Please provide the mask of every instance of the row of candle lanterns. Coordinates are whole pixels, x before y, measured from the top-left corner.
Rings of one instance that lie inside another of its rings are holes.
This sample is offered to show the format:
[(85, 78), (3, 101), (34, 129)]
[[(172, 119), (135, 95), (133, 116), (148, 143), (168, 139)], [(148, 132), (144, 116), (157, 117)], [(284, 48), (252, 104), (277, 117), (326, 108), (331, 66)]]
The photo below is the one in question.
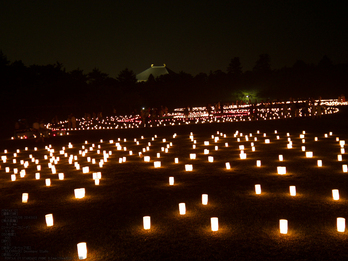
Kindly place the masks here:
[[(336, 225), (337, 231), (342, 233), (345, 232), (346, 224), (345, 218), (341, 217), (337, 217), (336, 221)], [(279, 230), (280, 234), (288, 234), (288, 220), (286, 219), (280, 219), (279, 222)], [(219, 230), (219, 226), (218, 217), (211, 217), (210, 219), (211, 227), (211, 231), (215, 231), (214, 232)], [(149, 216), (144, 216), (143, 219), (143, 226), (144, 230), (150, 230), (151, 228), (151, 217)], [(186, 212), (185, 203), (180, 203), (179, 205), (180, 211), (180, 215), (184, 215)]]

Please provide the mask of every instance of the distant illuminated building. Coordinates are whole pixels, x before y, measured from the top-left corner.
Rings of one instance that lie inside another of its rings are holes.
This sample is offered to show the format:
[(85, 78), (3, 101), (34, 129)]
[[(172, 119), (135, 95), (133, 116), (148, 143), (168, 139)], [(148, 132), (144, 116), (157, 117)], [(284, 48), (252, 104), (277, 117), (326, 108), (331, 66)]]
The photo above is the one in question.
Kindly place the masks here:
[(151, 67), (140, 73), (136, 75), (137, 82), (146, 82), (149, 78), (151, 74), (152, 74), (155, 79), (161, 75), (174, 74), (174, 72), (166, 67), (166, 64), (163, 64), (163, 66), (156, 66), (152, 64), (151, 63)]

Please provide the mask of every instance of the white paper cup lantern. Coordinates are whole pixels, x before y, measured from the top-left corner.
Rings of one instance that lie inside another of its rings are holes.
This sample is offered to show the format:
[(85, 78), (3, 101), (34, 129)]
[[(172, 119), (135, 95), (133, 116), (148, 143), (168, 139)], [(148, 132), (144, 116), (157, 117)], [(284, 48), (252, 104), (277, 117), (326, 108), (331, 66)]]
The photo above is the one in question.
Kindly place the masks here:
[(343, 164), (342, 167), (343, 172), (346, 173), (348, 172), (348, 169), (347, 164)]
[(214, 157), (212, 156), (208, 156), (208, 162), (212, 163), (213, 161), (214, 163)]
[(144, 156), (144, 162), (150, 162), (150, 156)]
[(218, 222), (218, 218), (216, 217), (211, 217), (211, 230), (214, 231), (218, 231), (219, 226)]
[(307, 151), (306, 150), (305, 146), (301, 146), (301, 150), (303, 151)]
[(257, 194), (261, 194), (261, 185), (260, 184), (256, 184), (255, 187), (255, 193)]
[(296, 186), (289, 186), (290, 195), (292, 196), (296, 196)]
[(174, 177), (169, 177), (169, 185), (174, 185)]
[(337, 159), (338, 161), (342, 161), (342, 155), (340, 153), (338, 156), (337, 154)]
[(59, 173), (58, 176), (59, 180), (64, 180), (64, 173)]
[(177, 158), (175, 158), (174, 161), (175, 164), (179, 163), (179, 159)]
[(306, 151), (306, 158), (312, 158), (313, 156), (313, 152), (311, 151)]
[(161, 166), (161, 161), (154, 161), (154, 168), (160, 168)]
[(28, 197), (29, 197), (28, 193), (22, 193), (22, 203), (27, 203), (28, 201)]
[(87, 247), (86, 242), (81, 242), (77, 244), (77, 248), (78, 256), (79, 259), (86, 259), (87, 257)]
[(288, 232), (288, 220), (284, 219), (280, 219), (279, 221), (279, 225), (280, 233), (283, 234), (287, 234)]
[(232, 169), (231, 168), (230, 162), (226, 162), (225, 165), (226, 169), (228, 170)]
[(193, 171), (193, 165), (191, 164), (185, 164), (185, 171)]
[(143, 219), (143, 226), (145, 230), (149, 230), (151, 226), (151, 220), (150, 216), (144, 216)]
[(339, 200), (339, 190), (338, 189), (334, 189), (333, 188), (332, 193), (333, 200)]
[(179, 211), (180, 215), (185, 215), (186, 213), (186, 207), (185, 203), (179, 203)]
[(345, 232), (345, 218), (341, 217), (338, 217), (337, 220), (337, 231), (340, 232)]
[(46, 214), (45, 217), (47, 227), (53, 226), (54, 221), (53, 220), (53, 214)]
[(46, 186), (51, 186), (51, 182), (50, 178), (46, 178), (48, 179), (45, 179), (45, 182)]
[(322, 160), (317, 160), (317, 165), (318, 167), (322, 167)]
[(190, 155), (190, 159), (196, 159), (196, 154), (195, 153), (191, 153)]
[(240, 159), (246, 159), (246, 155), (247, 157), (246, 153), (242, 152), (240, 154)]
[(98, 185), (96, 186), (100, 185), (100, 179), (96, 178), (98, 179), (94, 179), (95, 183), (95, 185)]
[(259, 167), (261, 167), (261, 160), (257, 160), (256, 162), (256, 166)]
[(80, 199), (85, 197), (85, 188), (77, 188), (79, 189), (74, 189), (74, 192), (75, 198)]
[(11, 181), (15, 181), (16, 180), (16, 176), (17, 175), (13, 174), (11, 176)]
[(284, 166), (278, 166), (277, 168), (277, 172), (279, 175), (283, 175), (286, 174), (286, 167)]
[(209, 150), (208, 149), (204, 149), (204, 154), (206, 154), (204, 155), (209, 154)]
[(283, 161), (283, 155), (278, 155), (278, 157), (279, 161)]
[(207, 205), (208, 203), (208, 194), (202, 194), (202, 203), (203, 205)]

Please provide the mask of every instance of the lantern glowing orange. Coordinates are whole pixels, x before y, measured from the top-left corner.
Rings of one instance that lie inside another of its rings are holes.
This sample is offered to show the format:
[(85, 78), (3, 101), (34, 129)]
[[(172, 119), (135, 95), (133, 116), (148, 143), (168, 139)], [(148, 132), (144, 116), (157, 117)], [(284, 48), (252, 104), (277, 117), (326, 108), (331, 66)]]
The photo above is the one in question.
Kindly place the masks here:
[(143, 226), (145, 230), (149, 230), (151, 226), (151, 220), (150, 216), (144, 216), (143, 219)]
[(218, 219), (217, 217), (211, 217), (211, 230), (214, 231), (218, 231), (219, 228)]
[(279, 225), (280, 233), (283, 234), (287, 234), (288, 232), (288, 220), (284, 219), (280, 219), (279, 221)]

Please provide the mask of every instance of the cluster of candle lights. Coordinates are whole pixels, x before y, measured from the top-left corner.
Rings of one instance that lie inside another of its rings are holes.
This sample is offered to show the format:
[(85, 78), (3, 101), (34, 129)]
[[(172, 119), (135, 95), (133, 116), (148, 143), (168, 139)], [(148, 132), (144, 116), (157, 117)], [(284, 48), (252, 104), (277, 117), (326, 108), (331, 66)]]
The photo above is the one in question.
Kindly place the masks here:
[[(160, 140), (156, 135), (151, 137), (151, 141), (146, 142), (143, 136), (139, 139), (134, 139), (133, 144), (125, 139), (118, 138), (117, 142), (110, 140), (108, 144), (101, 140), (98, 145), (86, 142), (80, 147), (77, 156), (71, 151), (77, 149), (79, 145), (70, 143), (65, 147), (56, 150), (50, 145), (45, 147), (46, 153), (43, 159), (33, 155), (35, 151), (40, 153), (37, 148), (21, 150), (17, 149), (12, 155), (6, 149), (1, 157), (2, 164), (5, 166), (1, 171), (10, 175), (11, 182), (15, 182), (19, 179), (27, 178), (32, 176), (40, 182), (42, 176), (47, 176), (47, 168), (51, 173), (49, 178), (45, 178), (45, 186), (49, 187), (58, 180), (65, 182), (65, 176), (71, 174), (59, 172), (59, 164), (69, 165), (82, 174), (86, 174), (90, 178), (91, 173), (95, 185), (98, 186), (102, 177), (100, 170), (110, 161), (112, 155), (122, 155), (118, 159), (118, 164), (127, 163), (127, 157), (132, 157), (133, 161), (140, 157), (145, 164), (153, 162), (153, 168), (158, 170), (169, 165), (163, 166), (161, 159), (170, 155), (170, 151), (177, 136), (173, 134), (171, 141), (164, 139)], [(244, 134), (237, 131), (233, 134), (229, 135), (219, 132), (211, 136), (211, 140), (198, 141), (191, 131), (189, 141), (192, 145), (192, 152), (188, 154), (186, 158), (174, 158), (173, 164), (183, 164), (185, 172), (194, 172), (194, 164), (221, 164), (220, 160), (216, 161), (213, 155), (220, 152), (219, 146), (226, 151), (239, 150), (239, 158), (231, 158), (231, 162), (224, 162), (224, 170), (233, 172), (233, 161), (240, 160), (246, 160), (262, 147), (280, 141), (280, 135), (275, 131), (275, 137), (260, 132)], [(304, 130), (294, 142), (288, 132), (286, 137), (288, 144), (287, 149), (298, 150), (306, 158), (310, 159), (315, 158), (315, 153), (306, 149), (302, 144), (310, 144)], [(278, 165), (274, 174), (287, 175), (286, 159), (283, 154), (279, 154), (277, 161), (282, 162), (282, 167)], [(86, 241), (77, 245), (79, 260), (87, 257)], [(337, 137), (336, 141), (339, 145), (340, 150), (336, 161), (343, 161), (345, 141)], [(288, 220), (280, 218), (279, 223), (280, 234), (288, 234)], [(75, 199), (83, 199), (86, 194), (85, 188), (75, 188), (74, 193)], [(215, 232), (219, 230), (218, 216), (210, 218), (211, 231)], [(337, 231), (345, 232), (345, 221), (344, 217), (337, 217)], [(151, 216), (143, 216), (143, 230), (151, 230)], [(49, 213), (45, 217), (47, 227), (54, 227), (53, 214)], [(182, 202), (179, 205), (179, 215), (186, 215), (187, 208), (186, 203)], [(332, 199), (337, 202), (340, 198), (338, 189), (332, 189)], [(292, 185), (288, 187), (290, 196), (296, 197), (296, 186)], [(255, 184), (255, 195), (262, 195), (261, 184)], [(29, 197), (28, 193), (22, 193), (22, 203), (29, 203)], [(208, 205), (208, 194), (202, 194), (202, 205)], [(254, 167), (259, 168), (264, 167), (259, 158)], [(35, 165), (36, 173), (26, 171), (33, 164)], [(316, 167), (323, 167), (322, 159), (317, 159)], [(19, 155), (28, 154), (28, 158), (18, 161)], [(174, 186), (174, 176), (170, 176), (168, 184)], [(342, 173), (347, 173), (347, 164), (342, 164)], [(323, 140), (334, 135), (331, 133), (323, 135)], [(313, 142), (318, 142), (321, 138), (315, 137)], [(159, 152), (156, 151), (159, 143), (161, 146)], [(134, 149), (129, 151), (128, 144)], [(102, 150), (104, 145), (109, 149)], [(116, 161), (114, 156), (111, 160)], [(144, 154), (151, 154), (157, 157)]]

